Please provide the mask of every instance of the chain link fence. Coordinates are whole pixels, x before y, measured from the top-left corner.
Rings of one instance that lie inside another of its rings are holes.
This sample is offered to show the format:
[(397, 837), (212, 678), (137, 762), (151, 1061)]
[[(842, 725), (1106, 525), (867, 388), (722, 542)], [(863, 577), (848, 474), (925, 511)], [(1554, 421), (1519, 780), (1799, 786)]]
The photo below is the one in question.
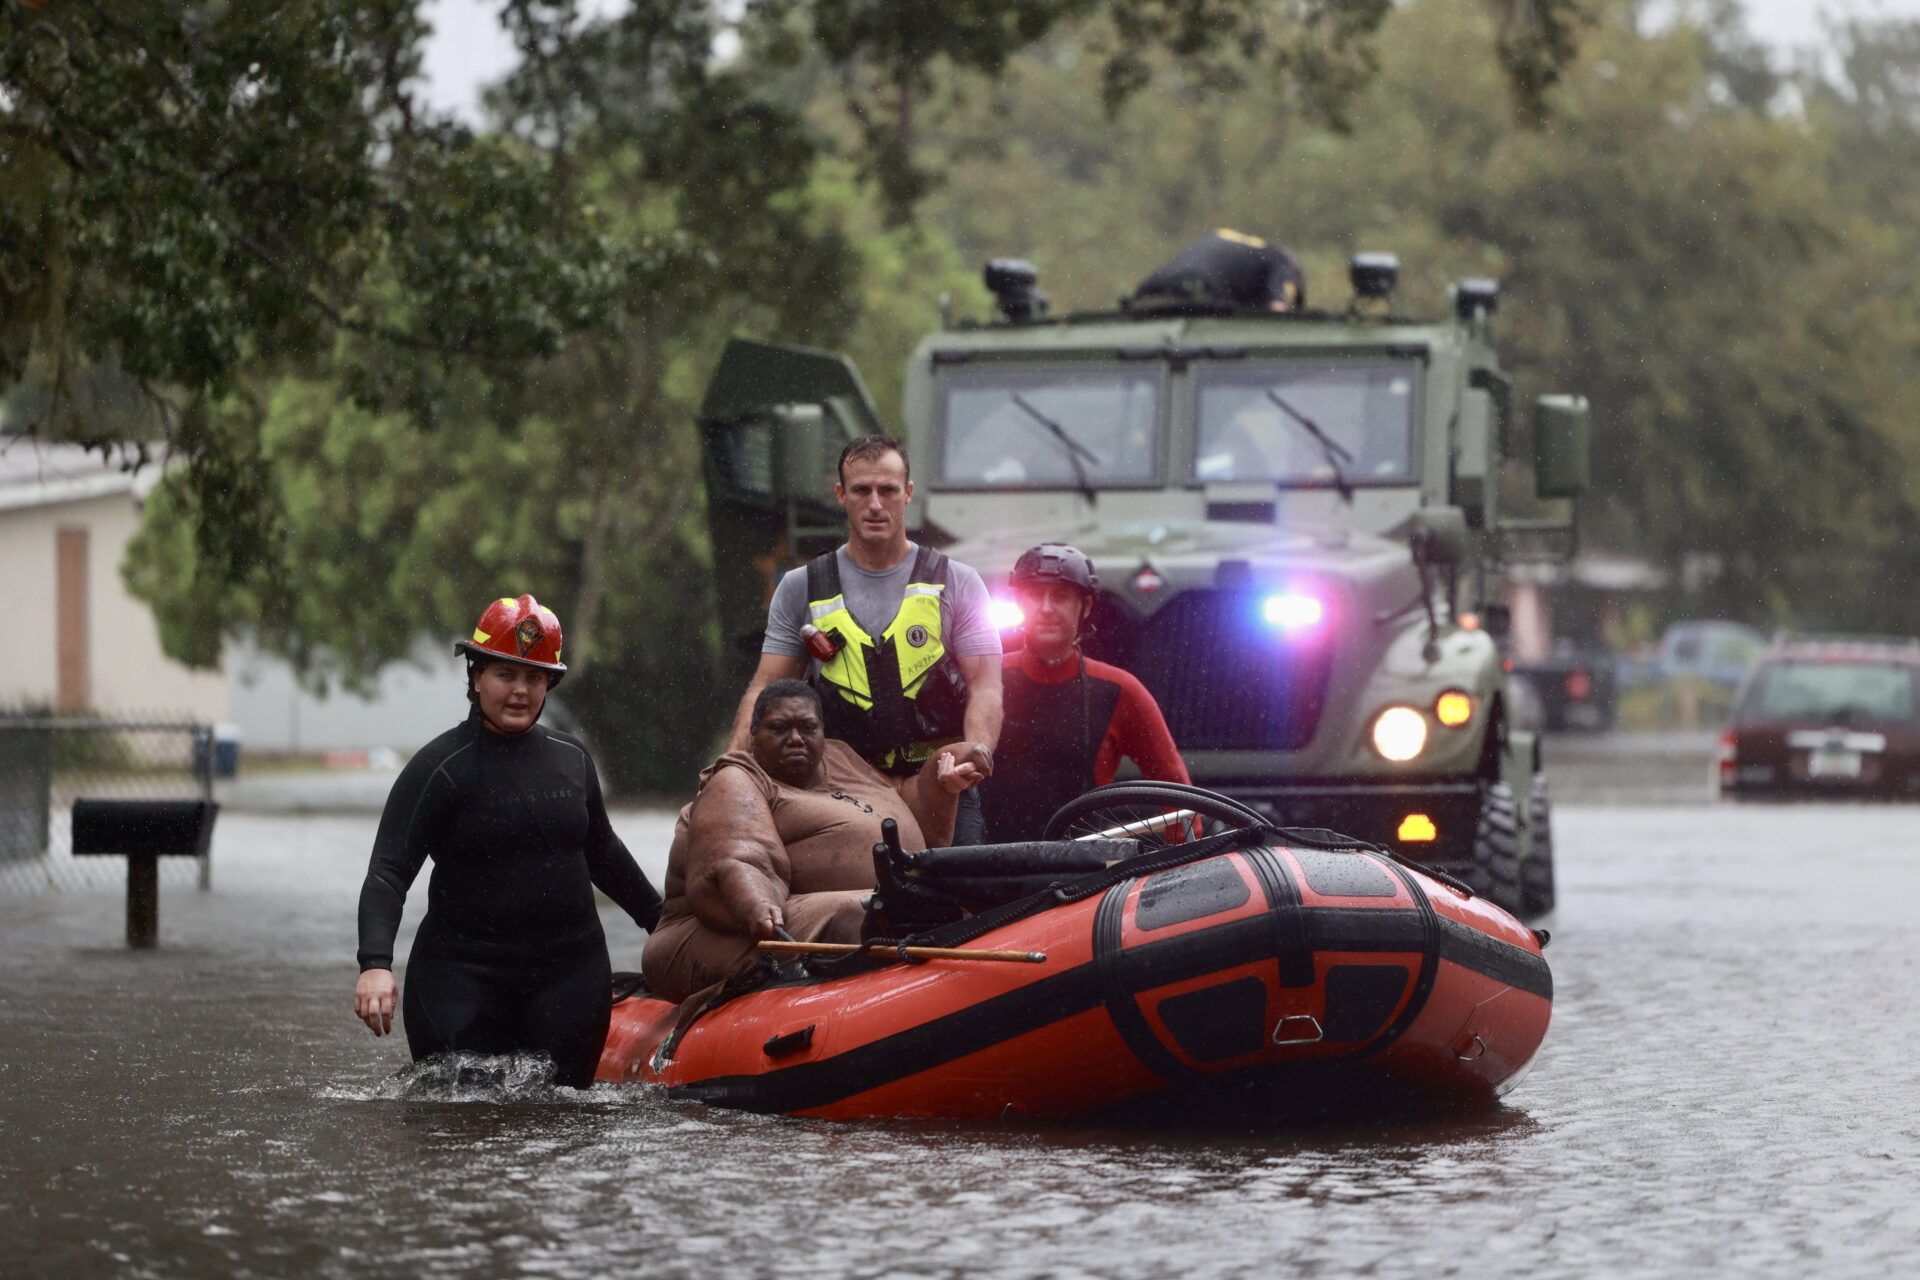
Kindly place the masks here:
[[(75, 799), (211, 799), (215, 746), (210, 726), (162, 716), (70, 717), (41, 712), (0, 709), (0, 893), (125, 888), (127, 872), (124, 858), (74, 857), (71, 852), (70, 817)], [(161, 883), (210, 887), (210, 854), (196, 859), (160, 858)]]

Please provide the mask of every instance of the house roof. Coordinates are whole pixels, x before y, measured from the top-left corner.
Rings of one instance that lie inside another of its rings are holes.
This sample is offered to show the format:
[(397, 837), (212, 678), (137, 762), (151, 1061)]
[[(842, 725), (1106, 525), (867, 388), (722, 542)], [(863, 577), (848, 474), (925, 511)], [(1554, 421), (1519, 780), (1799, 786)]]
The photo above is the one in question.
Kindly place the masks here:
[(164, 466), (165, 448), (151, 450), (147, 464), (133, 471), (136, 451), (115, 445), (106, 455), (74, 444), (44, 442), (32, 437), (0, 434), (0, 511), (39, 507), (123, 493), (142, 500), (158, 481)]

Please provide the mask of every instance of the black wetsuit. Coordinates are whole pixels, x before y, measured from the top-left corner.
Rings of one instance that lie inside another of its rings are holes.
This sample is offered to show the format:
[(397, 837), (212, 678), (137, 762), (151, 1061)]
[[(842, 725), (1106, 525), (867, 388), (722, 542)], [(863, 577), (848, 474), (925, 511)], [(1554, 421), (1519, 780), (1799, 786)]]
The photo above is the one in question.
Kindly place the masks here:
[(610, 1017), (610, 963), (593, 893), (597, 885), (646, 930), (657, 922), (662, 900), (609, 824), (593, 763), (577, 739), (537, 725), (513, 737), (490, 732), (475, 711), (465, 723), (437, 737), (410, 760), (388, 797), (359, 904), (360, 969), (392, 968), (392, 949), (406, 893), (429, 855), (435, 863), (428, 890), (428, 909), (409, 957), (402, 1012), (414, 1059), (442, 1052), (544, 1052), (553, 1056), (558, 1082), (580, 1088), (591, 1083)]
[(1073, 660), (1050, 667), (1025, 648), (1003, 657), (1004, 724), (996, 753), (996, 773), (980, 786), (986, 842), (1040, 840), (1050, 817), (1069, 801), (1093, 787), (1114, 782), (1122, 758), (1133, 760), (1143, 778), (1190, 783), (1189, 774), (1157, 703), (1138, 679), (1120, 668), (1075, 654)]
[(1139, 285), (1134, 298), (1143, 303), (1180, 301), (1223, 304), (1262, 310), (1279, 301), (1296, 308), (1305, 304), (1305, 278), (1298, 261), (1286, 248), (1236, 233), (1213, 234), (1191, 244)]

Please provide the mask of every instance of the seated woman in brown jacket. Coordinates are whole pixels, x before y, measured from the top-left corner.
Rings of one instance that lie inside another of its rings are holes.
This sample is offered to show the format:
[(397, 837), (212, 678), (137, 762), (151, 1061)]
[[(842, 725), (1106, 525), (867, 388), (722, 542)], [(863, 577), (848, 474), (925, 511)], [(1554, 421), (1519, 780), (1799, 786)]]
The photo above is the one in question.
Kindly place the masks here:
[(773, 938), (783, 929), (802, 941), (858, 942), (863, 916), (862, 899), (875, 888), (872, 852), (886, 817), (897, 821), (903, 846), (913, 850), (950, 843), (958, 794), (980, 781), (979, 769), (940, 751), (915, 775), (899, 780), (880, 775), (843, 742), (825, 738), (818, 694), (801, 680), (779, 680), (762, 690), (752, 711), (750, 752), (726, 754), (704, 773), (697, 798), (681, 812), (669, 856), (662, 914), (644, 949), (642, 965), (650, 989), (664, 999), (680, 1001), (750, 965), (758, 941)]

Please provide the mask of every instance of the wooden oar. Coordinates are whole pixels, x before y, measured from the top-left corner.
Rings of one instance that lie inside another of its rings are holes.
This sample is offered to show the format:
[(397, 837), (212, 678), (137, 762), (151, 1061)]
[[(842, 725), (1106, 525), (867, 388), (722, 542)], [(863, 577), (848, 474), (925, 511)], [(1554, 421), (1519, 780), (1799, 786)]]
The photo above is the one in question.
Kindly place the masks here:
[[(1046, 953), (1028, 951), (992, 950), (907, 946), (903, 954), (910, 959), (945, 959), (1008, 962), (1037, 964), (1046, 962)], [(861, 945), (773, 940), (758, 942), (759, 950), (795, 954), (846, 955), (863, 950)], [(896, 946), (866, 946), (865, 951), (878, 956), (901, 955), (903, 949)]]
[(1125, 839), (1143, 835), (1164, 833), (1169, 827), (1188, 822), (1200, 815), (1190, 809), (1182, 809), (1173, 812), (1132, 821), (1097, 833), (1075, 838), (1078, 842)]

